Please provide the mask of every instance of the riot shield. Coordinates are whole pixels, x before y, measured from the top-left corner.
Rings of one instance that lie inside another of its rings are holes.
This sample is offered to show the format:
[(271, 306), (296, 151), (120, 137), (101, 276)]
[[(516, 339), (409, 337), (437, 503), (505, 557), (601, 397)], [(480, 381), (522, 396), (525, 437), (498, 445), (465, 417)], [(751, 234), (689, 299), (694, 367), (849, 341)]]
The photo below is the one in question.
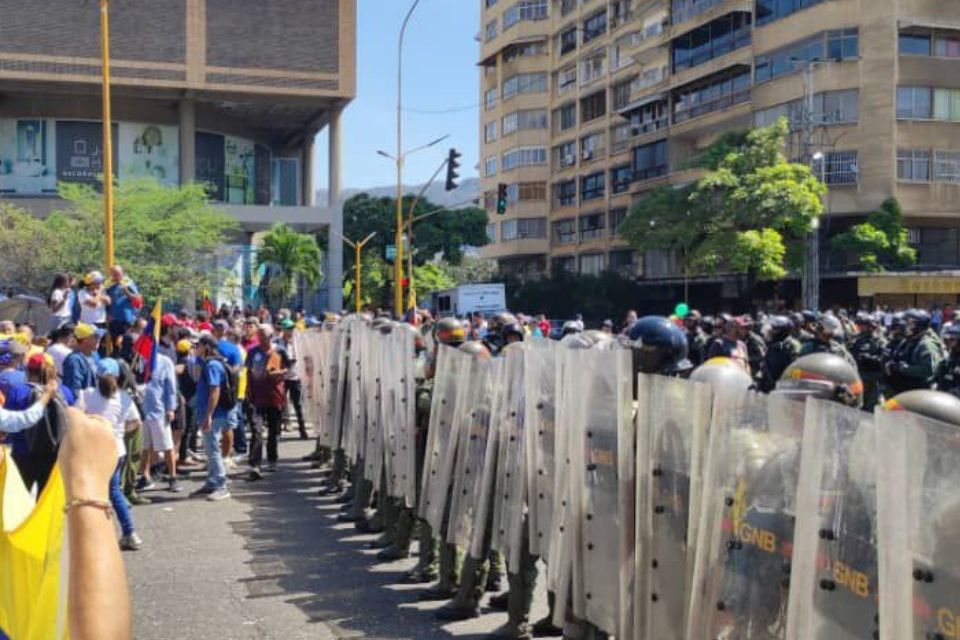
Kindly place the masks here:
[(797, 483), (804, 404), (776, 393), (769, 396), (749, 393), (733, 399), (718, 397), (714, 405), (703, 485), (701, 519), (688, 616), (688, 638), (699, 640), (726, 638), (742, 640), (785, 638)]
[[(579, 556), (582, 560), (582, 582), (573, 572), (574, 614), (587, 620), (610, 634), (622, 634), (620, 612), (624, 609), (620, 597), (626, 574), (633, 574), (633, 529), (634, 431), (632, 417), (632, 389), (629, 350), (592, 350), (574, 351), (579, 371), (582, 398), (570, 424), (572, 446), (570, 450), (574, 472), (572, 490), (574, 517), (579, 519), (580, 541)], [(624, 513), (624, 497), (630, 503), (629, 512)]]
[(461, 403), (458, 396), (457, 421), (458, 443), (447, 535), (448, 542), (466, 547), (470, 545), (475, 528), (480, 528), (482, 534), (486, 523), (485, 519), (489, 496), (484, 483), (484, 470), (488, 458), (487, 445), (490, 435), (490, 426), (494, 408), (493, 403), (497, 399), (495, 391), (495, 375), (502, 370), (502, 360), (471, 358), (470, 363), (470, 386)]
[(960, 637), (960, 497), (960, 428), (910, 412), (878, 409), (876, 413), (878, 449), (878, 528), (880, 592), (880, 640), (909, 640), (950, 639)]
[(380, 336), (379, 346), (381, 354), (380, 359), (380, 423), (382, 438), (383, 473), (387, 495), (395, 498), (399, 492), (399, 460), (397, 456), (398, 446), (399, 411), (397, 406), (400, 402), (400, 380), (403, 355), (396, 337), (400, 332), (395, 330), (389, 334)]
[(366, 404), (364, 400), (365, 386), (365, 377), (363, 363), (364, 355), (369, 349), (366, 345), (367, 332), (365, 325), (359, 322), (353, 322), (350, 327), (349, 372), (349, 406), (348, 419), (344, 422), (343, 445), (347, 459), (354, 462), (361, 458), (364, 444), (366, 419)]
[(807, 399), (797, 499), (797, 512), (792, 559), (790, 595), (787, 619), (787, 638), (795, 640), (870, 640), (878, 634), (876, 524), (876, 441), (875, 422), (870, 414), (834, 402)]
[(435, 532), (439, 533), (442, 529), (444, 515), (456, 453), (457, 438), (455, 417), (459, 393), (466, 395), (470, 382), (468, 364), (469, 356), (451, 347), (441, 345), (438, 349), (433, 388), (422, 479), (419, 516), (428, 522)]
[(685, 637), (686, 619), (696, 546), (701, 488), (701, 455), (709, 429), (712, 395), (710, 388), (700, 383), (654, 375), (641, 375), (638, 385), (637, 436), (637, 491), (636, 514), (637, 581), (634, 624), (638, 637), (681, 640)]
[(547, 554), (552, 527), (553, 500), (555, 479), (554, 466), (555, 411), (557, 400), (555, 391), (557, 351), (555, 340), (532, 340), (529, 344), (525, 354), (524, 379), (526, 440), (528, 501), (529, 507), (528, 514), (530, 553), (535, 556), (543, 556)]
[(383, 361), (385, 353), (384, 346), (387, 337), (374, 329), (369, 329), (367, 335), (363, 357), (364, 400), (366, 407), (366, 428), (362, 454), (364, 462), (364, 477), (379, 488), (384, 457), (384, 432), (382, 407), (385, 382)]
[(501, 398), (492, 428), (497, 431), (497, 457), (492, 536), (491, 548), (503, 552), (510, 572), (519, 572), (524, 505), (527, 500), (526, 443), (524, 372), (525, 357), (528, 350), (518, 345), (505, 348), (503, 374), (498, 384)]
[(415, 396), (416, 392), (414, 339), (410, 331), (395, 331), (391, 338), (391, 361), (396, 370), (392, 387), (395, 394), (391, 422), (389, 422), (392, 444), (392, 469), (394, 489), (391, 495), (403, 499), (406, 506), (411, 507), (416, 504), (416, 415)]
[(328, 362), (327, 375), (328, 379), (327, 394), (323, 415), (318, 426), (320, 444), (334, 448), (339, 448), (346, 404), (345, 394), (347, 387), (347, 373), (349, 336), (347, 331), (338, 326), (332, 333), (331, 352)]

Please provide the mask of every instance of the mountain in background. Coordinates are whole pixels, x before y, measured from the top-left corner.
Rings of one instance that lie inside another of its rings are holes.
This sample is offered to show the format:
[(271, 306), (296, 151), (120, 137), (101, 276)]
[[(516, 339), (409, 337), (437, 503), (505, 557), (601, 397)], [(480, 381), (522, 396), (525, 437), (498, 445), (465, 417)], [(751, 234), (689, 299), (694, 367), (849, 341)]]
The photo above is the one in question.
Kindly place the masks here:
[[(444, 207), (461, 206), (474, 203), (480, 197), (479, 190), (479, 180), (475, 178), (466, 178), (461, 181), (459, 187), (454, 191), (446, 192), (442, 180), (435, 181), (425, 192), (424, 197), (432, 203)], [(343, 196), (345, 200), (359, 193), (366, 193), (372, 197), (395, 197), (396, 189), (395, 185), (366, 188), (348, 188), (343, 190)], [(316, 203), (325, 204), (327, 200), (327, 189), (321, 189), (316, 191)], [(404, 194), (416, 195), (424, 185), (408, 185), (404, 187)]]

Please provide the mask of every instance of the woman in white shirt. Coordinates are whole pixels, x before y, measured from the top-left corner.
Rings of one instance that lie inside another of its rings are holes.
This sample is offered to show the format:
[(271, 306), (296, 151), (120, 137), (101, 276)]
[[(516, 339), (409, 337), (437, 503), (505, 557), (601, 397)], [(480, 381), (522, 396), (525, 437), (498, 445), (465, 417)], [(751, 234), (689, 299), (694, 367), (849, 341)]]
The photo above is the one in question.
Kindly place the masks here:
[(111, 358), (105, 358), (100, 360), (97, 366), (97, 388), (81, 390), (76, 406), (87, 414), (100, 416), (106, 419), (112, 427), (117, 444), (119, 455), (113, 476), (110, 481), (109, 493), (111, 502), (122, 530), (120, 548), (126, 550), (137, 550), (141, 548), (142, 541), (135, 531), (131, 512), (120, 486), (120, 479), (126, 452), (124, 441), (124, 433), (128, 430), (134, 430), (140, 426), (141, 418), (135, 403), (128, 393), (119, 389), (118, 382), (120, 367), (118, 362)]
[(107, 320), (107, 307), (110, 303), (110, 298), (102, 291), (103, 276), (100, 272), (94, 271), (87, 274), (84, 278), (84, 288), (79, 291), (78, 296), (81, 310), (80, 315), (80, 322), (94, 325), (100, 328), (105, 328)]
[(70, 276), (65, 273), (60, 273), (55, 276), (48, 298), (48, 304), (54, 317), (56, 328), (72, 320), (72, 309), (73, 293), (70, 287)]

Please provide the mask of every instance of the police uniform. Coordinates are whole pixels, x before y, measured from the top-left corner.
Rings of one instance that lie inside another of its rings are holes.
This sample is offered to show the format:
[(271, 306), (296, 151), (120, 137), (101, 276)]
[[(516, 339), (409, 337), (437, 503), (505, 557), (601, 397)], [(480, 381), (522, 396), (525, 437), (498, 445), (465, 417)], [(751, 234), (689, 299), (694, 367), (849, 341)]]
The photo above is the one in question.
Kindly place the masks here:
[(803, 344), (799, 355), (803, 356), (820, 353), (828, 353), (842, 357), (847, 363), (856, 368), (856, 362), (850, 353), (838, 340), (831, 339), (826, 343), (817, 339), (812, 339)]
[(943, 359), (943, 348), (938, 338), (930, 329), (916, 335), (906, 338), (896, 349), (888, 366), (888, 384), (893, 394), (898, 394), (909, 390), (922, 389), (929, 389), (934, 382), (934, 378), (940, 363)]
[(864, 409), (871, 412), (879, 400), (880, 394), (880, 385), (883, 373), (883, 366), (886, 343), (885, 339), (877, 331), (868, 331), (859, 333), (853, 341), (850, 348), (851, 354), (854, 358), (864, 384)]
[(790, 334), (781, 339), (772, 341), (769, 345), (763, 361), (763, 369), (760, 381), (760, 390), (766, 392), (772, 391), (783, 372), (798, 356), (801, 350), (801, 343)]

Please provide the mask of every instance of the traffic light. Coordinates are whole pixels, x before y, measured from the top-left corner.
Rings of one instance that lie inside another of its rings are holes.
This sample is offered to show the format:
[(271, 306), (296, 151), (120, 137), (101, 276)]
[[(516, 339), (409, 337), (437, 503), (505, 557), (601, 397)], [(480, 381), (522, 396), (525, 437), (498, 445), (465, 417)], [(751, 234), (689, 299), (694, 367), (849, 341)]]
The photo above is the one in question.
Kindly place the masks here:
[(456, 189), (458, 186), (455, 180), (460, 177), (456, 170), (460, 168), (459, 158), (463, 155), (454, 148), (450, 148), (447, 163), (447, 173), (445, 190), (449, 192)]
[(498, 185), (496, 207), (496, 212), (501, 215), (505, 214), (507, 206), (507, 184), (503, 183), (499, 183)]

